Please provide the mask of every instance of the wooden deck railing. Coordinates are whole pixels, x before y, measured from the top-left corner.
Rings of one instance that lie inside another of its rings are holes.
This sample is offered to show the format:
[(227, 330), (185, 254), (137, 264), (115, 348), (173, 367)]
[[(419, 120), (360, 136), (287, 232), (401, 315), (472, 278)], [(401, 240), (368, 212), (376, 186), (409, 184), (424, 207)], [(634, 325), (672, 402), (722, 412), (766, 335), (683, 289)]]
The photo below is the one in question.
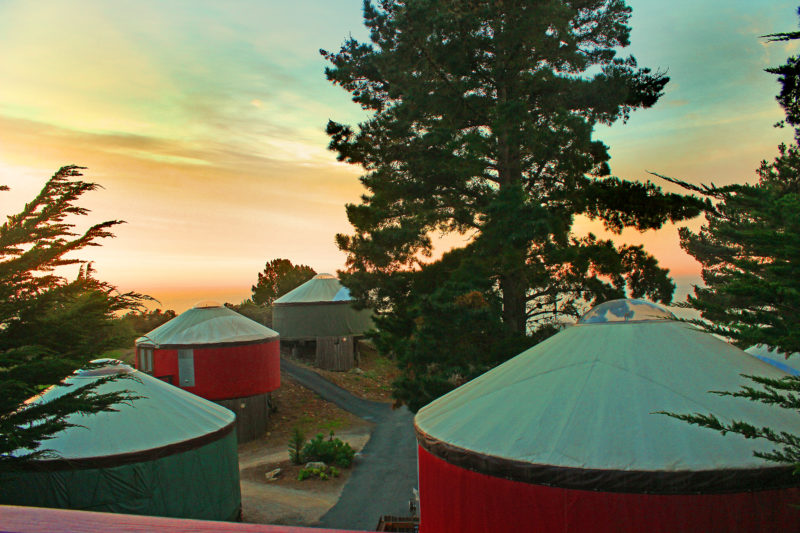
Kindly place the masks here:
[(79, 511), (29, 507), (0, 506), (0, 532), (5, 533), (164, 533), (329, 533), (349, 533), (344, 530), (325, 529), (272, 525), (249, 524), (168, 518)]

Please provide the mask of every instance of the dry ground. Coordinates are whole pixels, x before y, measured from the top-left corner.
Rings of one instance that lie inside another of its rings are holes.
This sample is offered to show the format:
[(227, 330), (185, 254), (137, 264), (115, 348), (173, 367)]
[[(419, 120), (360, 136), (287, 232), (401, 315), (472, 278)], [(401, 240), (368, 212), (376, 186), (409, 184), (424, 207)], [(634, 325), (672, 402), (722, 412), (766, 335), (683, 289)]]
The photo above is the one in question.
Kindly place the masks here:
[[(324, 481), (317, 479), (298, 481), (297, 476), (300, 467), (290, 464), (288, 457), (288, 442), (294, 428), (298, 427), (308, 439), (319, 433), (327, 435), (333, 430), (336, 436), (349, 443), (358, 451), (366, 444), (371, 428), (370, 424), (326, 401), (282, 373), (281, 386), (273, 395), (278, 409), (272, 416), (268, 433), (261, 439), (243, 444), (239, 447), (239, 458), (244, 522), (295, 525), (314, 525), (337, 501), (352, 469), (340, 469), (341, 475), (337, 478)], [(265, 473), (281, 467), (282, 475), (275, 481), (266, 481)]]
[[(272, 394), (278, 410), (273, 414), (268, 434), (262, 439), (239, 446), (239, 456), (244, 522), (312, 526), (337, 502), (357, 460), (351, 469), (340, 469), (341, 475), (337, 478), (324, 481), (318, 479), (296, 480), (300, 467), (291, 464), (288, 459), (288, 442), (294, 428), (298, 427), (308, 439), (319, 433), (327, 436), (331, 431), (359, 451), (370, 438), (371, 424), (323, 400), (313, 392), (300, 385), (282, 372), (281, 387)], [(359, 397), (376, 401), (391, 402), (391, 384), (398, 373), (395, 363), (380, 356), (371, 346), (361, 343), (360, 371), (340, 372), (324, 371), (309, 365), (307, 361), (291, 359)], [(276, 481), (267, 481), (264, 474), (280, 467), (283, 475)]]
[[(299, 428), (308, 440), (319, 433), (327, 436), (331, 431), (359, 451), (370, 438), (371, 424), (323, 400), (312, 391), (300, 385), (282, 371), (280, 388), (272, 394), (277, 410), (271, 416), (269, 429), (264, 438), (238, 446), (244, 522), (256, 523), (313, 526), (338, 500), (344, 486), (357, 462), (349, 469), (340, 469), (341, 475), (337, 478), (324, 481), (318, 479), (296, 480), (300, 466), (292, 465), (288, 459), (288, 441), (295, 427)], [(369, 400), (391, 402), (391, 383), (399, 373), (394, 362), (382, 357), (368, 344), (361, 342), (359, 370), (347, 372), (334, 372), (317, 369), (306, 360), (291, 359), (359, 397)], [(118, 349), (106, 355), (134, 364), (134, 349)], [(267, 481), (265, 474), (279, 467), (283, 473), (276, 481)]]
[(374, 401), (391, 402), (391, 384), (399, 376), (399, 371), (394, 361), (379, 355), (375, 349), (370, 343), (361, 340), (358, 345), (360, 358), (356, 369), (346, 372), (338, 372), (322, 370), (315, 367), (306, 359), (293, 358), (284, 353), (282, 355), (290, 358), (293, 362), (316, 372), (342, 388), (361, 398)]
[(309, 439), (320, 432), (326, 436), (332, 431), (336, 434), (349, 431), (360, 426), (367, 426), (367, 422), (329, 402), (323, 400), (315, 393), (299, 384), (282, 371), (281, 376), (281, 386), (271, 395), (277, 410), (271, 416), (270, 424), (266, 442), (267, 446), (280, 445), (285, 447), (294, 428), (298, 427)]
[[(253, 450), (243, 450), (240, 446), (240, 474), (242, 497), (243, 521), (251, 523), (274, 524), (305, 526), (315, 525), (319, 520), (338, 500), (352, 469), (339, 469), (341, 473), (339, 477), (327, 480), (311, 479), (300, 481), (297, 478), (301, 466), (290, 464), (285, 446), (261, 449), (259, 454)], [(357, 450), (363, 448), (369, 438), (368, 426), (361, 426), (361, 431), (343, 433), (338, 436), (348, 442)], [(281, 474), (276, 481), (267, 481), (265, 474), (277, 468), (281, 468)]]

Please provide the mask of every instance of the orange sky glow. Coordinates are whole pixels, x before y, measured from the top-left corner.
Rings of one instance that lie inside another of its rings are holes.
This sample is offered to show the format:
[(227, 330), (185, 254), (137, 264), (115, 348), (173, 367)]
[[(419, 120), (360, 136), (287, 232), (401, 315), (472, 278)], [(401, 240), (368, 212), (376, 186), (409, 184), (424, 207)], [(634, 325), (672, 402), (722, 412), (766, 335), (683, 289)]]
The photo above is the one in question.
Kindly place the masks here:
[[(244, 2), (229, 6), (213, 2), (158, 2), (116, 3), (88, 0), (39, 3), (10, 0), (0, 3), (0, 143), (0, 183), (13, 187), (0, 202), (0, 216), (18, 212), (57, 168), (70, 163), (87, 167), (86, 176), (104, 187), (81, 200), (92, 212), (81, 225), (117, 218), (126, 221), (102, 247), (85, 250), (80, 256), (94, 261), (100, 279), (158, 298), (160, 307), (183, 311), (199, 300), (238, 302), (248, 297), (257, 274), (267, 261), (280, 256), (327, 273), (343, 268), (345, 256), (334, 245), (334, 234), (351, 231), (343, 206), (362, 195), (358, 169), (336, 162), (323, 129), (329, 118), (354, 125), (365, 116), (344, 91), (325, 81), (319, 48), (335, 50), (348, 35), (367, 39), (361, 20), (361, 0), (301, 0), (292, 3)], [(726, 183), (752, 181), (759, 161), (775, 157), (777, 144), (790, 140), (789, 131), (772, 128), (782, 115), (774, 97), (778, 89), (775, 77), (762, 71), (796, 52), (795, 44), (766, 44), (760, 35), (796, 29), (795, 2), (778, 0), (761, 7), (743, 1), (629, 0), (634, 11), (631, 53), (645, 66), (666, 69), (672, 79), (662, 100), (651, 110), (636, 112), (627, 123), (597, 129), (597, 137), (610, 145), (612, 173), (627, 179), (651, 179), (648, 170), (694, 182)], [(679, 249), (675, 227), (655, 232), (626, 231), (618, 241), (642, 244), (676, 275), (682, 296), (697, 279), (698, 264)], [(579, 220), (578, 231), (598, 231), (598, 224)]]

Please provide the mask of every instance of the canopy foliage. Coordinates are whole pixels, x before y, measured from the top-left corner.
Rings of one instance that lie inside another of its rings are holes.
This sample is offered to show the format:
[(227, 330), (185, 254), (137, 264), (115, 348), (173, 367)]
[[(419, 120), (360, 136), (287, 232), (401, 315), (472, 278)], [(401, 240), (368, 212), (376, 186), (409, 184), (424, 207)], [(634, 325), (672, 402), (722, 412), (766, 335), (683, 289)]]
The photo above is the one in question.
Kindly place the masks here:
[(257, 284), (251, 287), (252, 293), (251, 301), (257, 305), (271, 306), (274, 301), (310, 279), (317, 273), (308, 265), (293, 265), (289, 259), (276, 258), (266, 263), (264, 270), (258, 274)]
[[(145, 297), (135, 292), (121, 293), (112, 285), (96, 279), (90, 263), (71, 255), (88, 246), (99, 246), (98, 240), (112, 236), (110, 229), (121, 221), (109, 221), (94, 225), (81, 234), (75, 231), (74, 217), (87, 215), (87, 210), (76, 203), (84, 193), (97, 189), (98, 185), (80, 180), (82, 167), (67, 166), (60, 169), (44, 186), (40, 193), (17, 214), (9, 216), (0, 229), (0, 469), (47, 454), (46, 446), (34, 452), (40, 444), (54, 434), (73, 424), (66, 420), (73, 413), (87, 414), (110, 410), (119, 402), (134, 399), (126, 393), (95, 394), (95, 388), (116, 376), (100, 379), (87, 386), (79, 387), (46, 404), (24, 403), (49, 386), (57, 385), (75, 370), (85, 366), (121, 341), (114, 314), (129, 309), (138, 309)], [(69, 280), (60, 274), (61, 268), (76, 264), (80, 269), (75, 279)], [(30, 450), (30, 453), (11, 454), (16, 450)]]
[[(327, 130), (339, 160), (361, 166), (367, 172), (360, 178), (367, 191), (359, 204), (349, 204), (346, 211), (355, 233), (337, 236), (338, 246), (347, 253), (347, 270), (339, 275), (356, 299), (385, 315), (377, 320), (379, 344), (400, 354), (442, 354), (418, 328), (442, 319), (440, 303), (458, 311), (456, 300), (478, 290), (488, 305), (479, 329), (473, 319), (450, 318), (446, 334), (465, 339), (477, 331), (489, 330), (500, 339), (477, 359), (490, 366), (514, 354), (499, 351), (505, 340), (553, 330), (565, 316), (578, 315), (583, 304), (626, 295), (669, 302), (675, 288), (666, 271), (641, 247), (619, 246), (593, 235), (577, 236), (571, 231), (577, 214), (600, 220), (611, 233), (626, 227), (648, 230), (698, 214), (701, 200), (662, 192), (655, 184), (626, 181), (610, 175), (608, 147), (593, 137), (594, 125), (626, 120), (632, 111), (654, 105), (668, 80), (665, 74), (638, 67), (635, 58), (617, 56), (617, 50), (628, 45), (630, 8), (621, 0), (546, 1), (366, 0), (363, 8), (371, 43), (348, 39), (337, 53), (321, 51), (331, 65), (326, 71), (328, 79), (351, 93), (354, 100), (372, 115), (356, 128), (330, 121)], [(436, 236), (460, 235), (463, 252), (450, 256), (434, 284), (428, 283)], [(427, 356), (400, 356), (412, 381), (429, 375), (432, 367)], [(452, 368), (470, 367), (471, 354), (464, 354), (462, 363)]]

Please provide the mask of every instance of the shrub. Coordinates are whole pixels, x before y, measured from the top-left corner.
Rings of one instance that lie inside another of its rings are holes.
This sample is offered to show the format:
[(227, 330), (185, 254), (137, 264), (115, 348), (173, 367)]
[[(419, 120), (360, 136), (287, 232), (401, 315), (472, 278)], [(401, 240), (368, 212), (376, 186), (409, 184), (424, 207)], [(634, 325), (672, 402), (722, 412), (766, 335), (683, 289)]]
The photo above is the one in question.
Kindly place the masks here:
[(331, 432), (329, 440), (325, 440), (322, 434), (319, 434), (305, 445), (302, 449), (302, 456), (307, 461), (321, 461), (327, 464), (332, 464), (344, 468), (348, 468), (352, 463), (355, 451), (349, 444), (337, 438), (333, 438), (333, 432)]
[(317, 477), (321, 480), (325, 480), (338, 477), (340, 474), (339, 470), (331, 466), (332, 467), (316, 468), (304, 468), (299, 471), (298, 476), (298, 480), (303, 481), (312, 477)]
[(289, 457), (291, 462), (296, 465), (302, 464), (303, 460), (303, 454), (305, 442), (305, 437), (298, 427), (295, 427), (289, 441), (288, 446)]

